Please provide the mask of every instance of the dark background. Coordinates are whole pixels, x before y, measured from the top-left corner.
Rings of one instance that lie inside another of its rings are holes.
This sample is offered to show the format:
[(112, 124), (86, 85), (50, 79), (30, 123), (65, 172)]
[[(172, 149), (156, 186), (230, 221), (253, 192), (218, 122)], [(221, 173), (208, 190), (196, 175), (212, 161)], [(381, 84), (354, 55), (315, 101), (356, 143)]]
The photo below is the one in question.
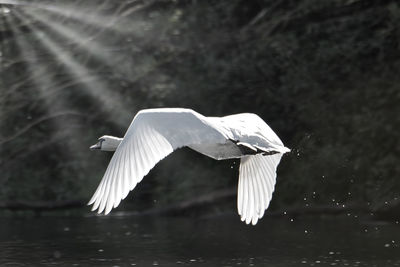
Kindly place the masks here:
[[(89, 200), (105, 170), (112, 154), (89, 151), (88, 147), (104, 134), (122, 136), (136, 113), (143, 108), (172, 107), (191, 108), (206, 116), (221, 116), (243, 112), (255, 112), (266, 121), (292, 151), (284, 156), (278, 169), (277, 183), (270, 211), (317, 212), (328, 213), (352, 209), (376, 213), (389, 219), (398, 218), (400, 182), (399, 148), (400, 52), (400, 8), (398, 1), (344, 0), (323, 1), (317, 0), (240, 0), (104, 1), (36, 1), (20, 5), (0, 4), (0, 205), (3, 213), (9, 210), (39, 210), (83, 205)], [(217, 213), (226, 211), (235, 212), (238, 161), (215, 161), (187, 149), (181, 149), (158, 164), (117, 209), (135, 211), (164, 210), (171, 206), (175, 207), (173, 213), (187, 212), (182, 209), (182, 203), (204, 207), (189, 212), (196, 216), (198, 212)]]

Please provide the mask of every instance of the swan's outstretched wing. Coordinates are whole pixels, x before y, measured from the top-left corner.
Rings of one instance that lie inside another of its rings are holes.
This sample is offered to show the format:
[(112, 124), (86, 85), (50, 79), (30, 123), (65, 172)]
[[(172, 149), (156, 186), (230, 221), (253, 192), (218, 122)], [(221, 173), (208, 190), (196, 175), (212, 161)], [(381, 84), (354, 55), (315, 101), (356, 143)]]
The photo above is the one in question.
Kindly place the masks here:
[(208, 121), (206, 117), (189, 109), (154, 109), (142, 110), (135, 116), (122, 141), (114, 154), (100, 183), (89, 204), (94, 204), (92, 210), (98, 209), (98, 214), (104, 211), (107, 215), (113, 207), (117, 207), (122, 199), (124, 199), (127, 195), (157, 163), (178, 148), (193, 144), (222, 143), (226, 140), (224, 135), (213, 122)]
[(242, 157), (240, 165), (239, 174), (238, 195), (237, 204), (238, 212), (241, 217), (241, 220), (246, 222), (248, 225), (251, 221), (254, 226), (260, 218), (264, 215), (264, 211), (268, 208), (273, 193), (276, 180), (276, 170), (282, 156), (282, 153), (272, 155), (264, 156), (260, 154)]

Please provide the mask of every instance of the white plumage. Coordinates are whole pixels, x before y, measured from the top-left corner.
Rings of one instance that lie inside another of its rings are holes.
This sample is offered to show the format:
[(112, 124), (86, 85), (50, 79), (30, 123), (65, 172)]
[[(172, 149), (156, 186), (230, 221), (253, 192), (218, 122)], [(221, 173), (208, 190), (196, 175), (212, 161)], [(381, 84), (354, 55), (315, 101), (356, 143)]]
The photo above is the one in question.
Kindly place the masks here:
[(123, 138), (119, 138), (108, 136), (101, 137), (99, 143), (90, 148), (115, 152), (98, 187), (89, 203), (93, 205), (93, 210), (107, 214), (121, 202), (128, 194), (158, 162), (177, 149), (185, 146), (205, 155), (218, 160), (233, 158), (241, 158), (239, 177), (237, 207), (241, 220), (254, 225), (262, 217), (270, 202), (276, 181), (276, 169), (283, 154), (290, 151), (268, 125), (261, 118), (254, 114), (248, 113), (239, 114), (222, 117), (206, 117), (190, 109), (176, 108), (164, 108), (142, 110), (136, 115)]

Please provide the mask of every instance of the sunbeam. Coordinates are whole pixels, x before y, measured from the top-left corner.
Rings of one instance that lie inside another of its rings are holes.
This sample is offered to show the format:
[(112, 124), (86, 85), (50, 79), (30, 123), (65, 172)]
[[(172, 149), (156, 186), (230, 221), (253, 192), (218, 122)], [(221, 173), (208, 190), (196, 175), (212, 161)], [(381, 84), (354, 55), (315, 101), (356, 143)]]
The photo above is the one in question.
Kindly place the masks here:
[[(53, 90), (45, 88), (51, 88), (51, 84), (53, 83), (52, 79), (49, 74), (50, 70), (45, 67), (42, 69), (37, 68), (36, 64), (40, 64), (40, 60), (36, 51), (28, 42), (21, 31), (15, 26), (15, 20), (13, 16), (9, 18), (6, 18), (9, 28), (14, 32), (15, 36), (14, 40), (15, 40), (22, 57), (26, 60), (26, 65), (28, 69), (28, 75), (32, 75), (36, 78), (32, 78), (34, 90), (36, 89), (40, 98), (45, 105), (46, 113), (43, 117), (49, 116), (52, 118), (51, 122), (56, 130), (55, 135), (64, 137), (75, 136), (75, 137), (82, 136), (82, 134), (76, 127), (65, 127), (66, 119), (59, 118), (58, 113), (64, 118), (69, 115), (79, 115), (79, 113), (68, 108), (63, 98), (56, 95), (52, 97), (46, 96), (46, 90)], [(65, 153), (71, 153), (79, 148), (75, 145), (78, 145), (71, 138), (67, 138), (69, 145), (64, 147), (62, 151)], [(43, 69), (47, 69), (47, 73), (42, 71)], [(41, 121), (41, 118), (35, 120)]]
[[(40, 9), (44, 10), (72, 19), (103, 29), (109, 29), (117, 32), (131, 35), (136, 34), (140, 35), (144, 28), (149, 28), (148, 24), (141, 20), (133, 20), (132, 18), (126, 19), (126, 15), (130, 15), (146, 5), (141, 3), (141, 1), (135, 1), (123, 4), (111, 15), (99, 11), (102, 8), (97, 5), (93, 5), (90, 7), (84, 7), (80, 6), (79, 10), (70, 4), (68, 5), (57, 3), (57, 7), (54, 2), (50, 4), (34, 3), (26, 1), (0, 0), (0, 4), (5, 4), (28, 7)], [(125, 12), (121, 14), (119, 13), (123, 11), (125, 6), (134, 3), (136, 9), (128, 8), (133, 11), (127, 13)]]
[[(56, 21), (54, 17), (42, 12), (35, 11), (30, 9), (25, 9), (24, 13), (43, 24), (55, 33), (76, 44), (87, 52), (94, 56), (97, 59), (101, 60), (103, 64), (109, 66), (112, 70), (131, 82), (136, 82), (142, 77), (156, 69), (161, 64), (165, 63), (165, 60), (156, 61), (153, 56), (147, 55), (139, 48), (134, 46), (130, 43), (128, 48), (131, 54), (132, 49), (137, 50), (136, 54), (140, 54), (140, 64), (133, 64), (140, 67), (133, 68), (126, 68), (126, 54), (122, 54), (119, 50), (117, 54), (112, 52), (113, 50), (102, 45), (98, 42), (94, 41), (92, 36), (88, 36), (86, 32), (85, 34), (79, 32), (79, 29), (72, 29)], [(48, 22), (52, 20), (52, 24)], [(127, 64), (130, 65), (131, 61)]]
[[(44, 89), (51, 90), (51, 86), (50, 86), (53, 82), (49, 74), (50, 72), (49, 68), (39, 63), (39, 57), (32, 45), (28, 43), (26, 39), (22, 37), (23, 33), (15, 26), (15, 19), (12, 17), (6, 19), (9, 27), (15, 34), (15, 40), (19, 48), (21, 55), (24, 59), (28, 68), (29, 74), (32, 78), (31, 79), (35, 85), (35, 87), (39, 92), (39, 96), (43, 96), (45, 93)], [(42, 97), (50, 113), (57, 111), (65, 106), (63, 102), (62, 98), (52, 97), (54, 98)], [(37, 65), (42, 66), (39, 69)]]
[[(125, 69), (121, 63), (125, 58), (118, 58), (113, 54), (110, 53), (109, 49), (108, 49), (95, 41), (91, 40), (93, 37), (86, 34), (80, 33), (76, 30), (69, 28), (60, 23), (55, 22), (53, 18), (44, 12), (40, 12), (26, 9), (23, 13), (30, 16), (44, 25), (48, 27), (56, 33), (62, 36), (66, 39), (77, 44), (87, 52), (99, 59), (105, 64), (113, 68), (117, 72), (122, 73), (124, 76), (129, 77), (133, 74), (128, 72), (130, 71)], [(49, 23), (50, 20), (53, 23)]]
[[(126, 20), (124, 20), (125, 26), (120, 23), (114, 25), (111, 29), (113, 34), (123, 33), (127, 33), (126, 38), (122, 34), (117, 37), (127, 41), (125, 46), (118, 45), (117, 51), (113, 48), (118, 44), (113, 43), (113, 38), (103, 38), (111, 34), (100, 34), (105, 28), (104, 23), (96, 24), (97, 30), (85, 28), (84, 16), (80, 17), (80, 20), (68, 17), (67, 14), (71, 13), (73, 9), (72, 3), (65, 11), (64, 18), (58, 13), (52, 11), (59, 9), (60, 5), (55, 6), (52, 2), (52, 7), (42, 4), (34, 4), (22, 1), (18, 1), (18, 9), (22, 9), (23, 14), (30, 17), (41, 24), (40, 28), (46, 32), (51, 31), (53, 37), (53, 33), (62, 38), (76, 45), (80, 49), (93, 57), (93, 59), (101, 61), (102, 66), (107, 66), (112, 73), (117, 77), (132, 84), (138, 82), (142, 79), (153, 73), (157, 69), (157, 75), (160, 75), (159, 67), (169, 61), (174, 57), (168, 56), (156, 60), (153, 53), (147, 53), (145, 49), (139, 47), (143, 47), (143, 42), (151, 41), (154, 37), (165, 31), (160, 27), (154, 32), (149, 31), (155, 23), (154, 18), (145, 17), (139, 20), (140, 13), (135, 17), (130, 15), (142, 8), (142, 5), (147, 6), (154, 2), (150, 1), (145, 4), (140, 4), (139, 1), (129, 1), (118, 6), (117, 10), (114, 14), (122, 13), (118, 15), (129, 16)], [(105, 19), (110, 17), (103, 16), (104, 10), (96, 6), (99, 11), (92, 9), (89, 13)], [(137, 41), (142, 45), (136, 46), (132, 43), (132, 37), (138, 37), (137, 33), (142, 36)], [(166, 25), (162, 22), (168, 18), (164, 17), (157, 24)], [(109, 39), (112, 43), (110, 47), (104, 45)], [(124, 49), (131, 55), (129, 60), (126, 56)], [(126, 26), (129, 30), (128, 31), (120, 30)], [(150, 42), (152, 47), (159, 42)], [(78, 12), (82, 12), (85, 8), (80, 7)], [(89, 30), (92, 34), (87, 34)], [(8, 0), (9, 3), (14, 1)], [(147, 26), (141, 27), (142, 24)], [(42, 25), (47, 28), (43, 29)]]
[[(90, 71), (74, 60), (71, 54), (57, 44), (43, 31), (31, 24), (27, 26), (32, 29), (32, 32), (37, 38), (59, 62), (65, 66), (70, 75), (79, 80), (82, 77), (96, 77), (92, 82), (84, 84), (87, 92), (95, 99), (99, 100), (99, 110), (106, 110), (115, 123), (122, 125), (128, 121), (131, 115), (128, 108), (124, 108), (124, 102), (122, 99), (117, 93), (113, 94), (103, 85), (104, 82), (99, 80), (95, 73), (90, 73)], [(23, 20), (25, 14), (20, 14), (19, 11), (15, 10), (15, 14), (18, 18)]]
[[(22, 63), (29, 68), (27, 74), (17, 80), (14, 80), (7, 76), (9, 78), (3, 85), (5, 89), (0, 96), (0, 103), (8, 103), (11, 97), (20, 94), (25, 94), (20, 89), (29, 84), (34, 84), (35, 89), (39, 90), (39, 94), (29, 102), (29, 106), (33, 108), (35, 104), (44, 103), (52, 103), (52, 107), (61, 100), (57, 98), (50, 100), (50, 96), (45, 96), (45, 93), (53, 91), (53, 88), (49, 86), (50, 84), (50, 73), (48, 64), (37, 64), (40, 55), (35, 51), (25, 38), (20, 38), (24, 34), (18, 25), (13, 13), (9, 13), (5, 16), (1, 16), (5, 24), (5, 28), (12, 33), (12, 38), (9, 39), (7, 43), (12, 46), (19, 47), (18, 52), (17, 53), (21, 55), (20, 57), (11, 61), (13, 66), (19, 68), (20, 64)], [(4, 120), (18, 110), (27, 105), (24, 101), (20, 101), (7, 107), (4, 111), (0, 113), (0, 120)], [(14, 72), (10, 65), (8, 68), (2, 68), (2, 73), (4, 76), (8, 72)], [(10, 58), (10, 55), (3, 55), (3, 57)], [(53, 112), (56, 110), (48, 109), (48, 112)]]

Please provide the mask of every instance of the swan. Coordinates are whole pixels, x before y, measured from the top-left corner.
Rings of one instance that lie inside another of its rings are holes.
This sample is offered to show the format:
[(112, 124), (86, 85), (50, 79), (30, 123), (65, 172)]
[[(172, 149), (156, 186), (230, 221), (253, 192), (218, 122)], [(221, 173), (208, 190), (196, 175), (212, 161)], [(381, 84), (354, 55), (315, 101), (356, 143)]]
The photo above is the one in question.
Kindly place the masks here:
[(223, 117), (206, 117), (190, 109), (178, 108), (157, 108), (155, 109), (145, 109), (138, 112), (131, 123), (123, 138), (114, 137), (106, 135), (99, 138), (97, 143), (89, 148), (105, 151), (115, 151), (102, 179), (88, 205), (93, 205), (92, 210), (107, 214), (121, 202), (128, 194), (158, 162), (177, 149), (183, 147), (188, 147), (202, 154), (217, 160), (240, 158), (237, 205), (237, 209), (242, 221), (255, 225), (259, 219), (263, 217), (264, 211), (268, 208), (274, 189), (276, 178), (276, 170), (283, 154), (290, 151), (268, 125), (256, 114), (246, 113), (231, 115)]

